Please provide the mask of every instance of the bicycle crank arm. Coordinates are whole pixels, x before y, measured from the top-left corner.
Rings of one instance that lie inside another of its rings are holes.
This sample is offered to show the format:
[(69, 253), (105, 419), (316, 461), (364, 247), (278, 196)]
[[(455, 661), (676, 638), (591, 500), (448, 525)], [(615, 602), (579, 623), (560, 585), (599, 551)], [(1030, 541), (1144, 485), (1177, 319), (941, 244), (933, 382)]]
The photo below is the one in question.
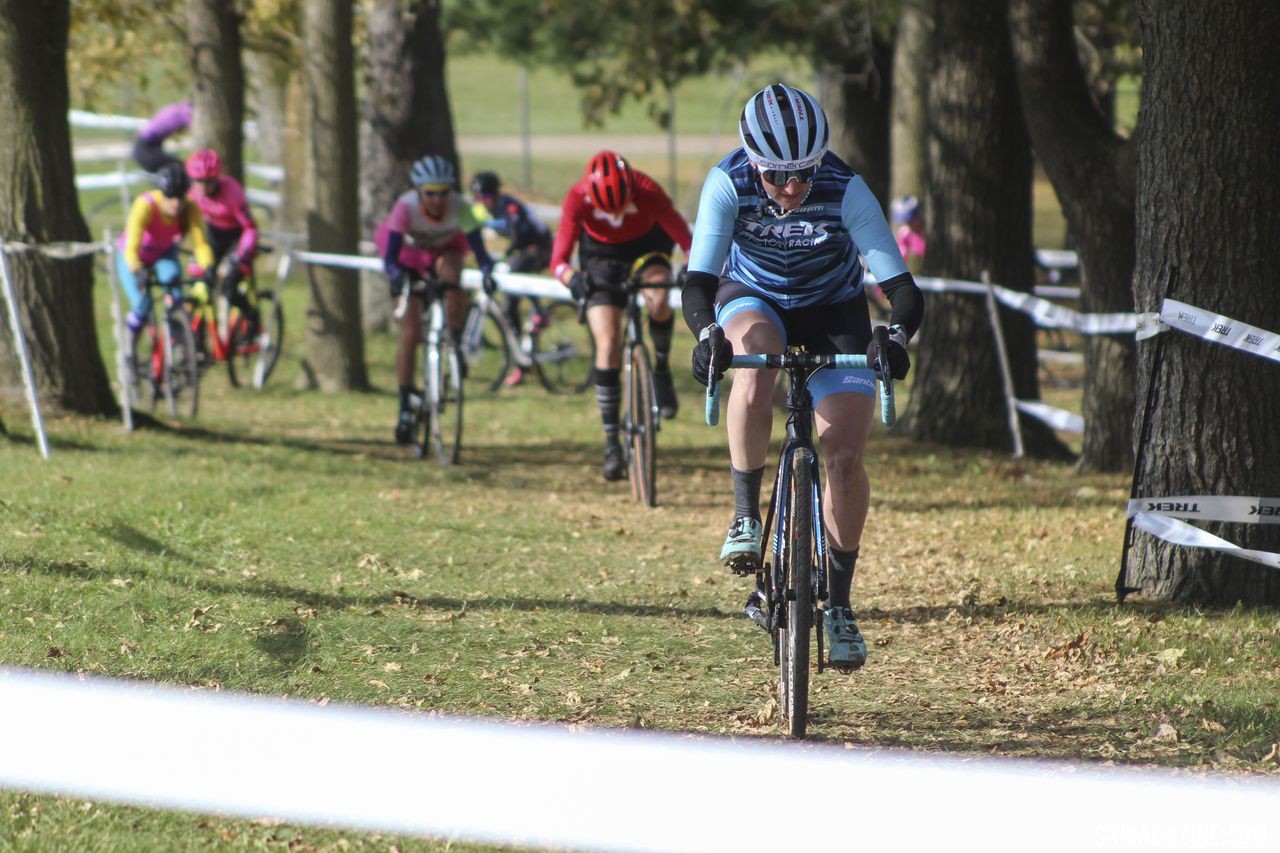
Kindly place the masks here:
[(745, 614), (759, 627), (768, 633), (773, 633), (768, 614), (759, 606), (764, 603), (764, 599), (758, 590), (751, 592), (744, 607)]

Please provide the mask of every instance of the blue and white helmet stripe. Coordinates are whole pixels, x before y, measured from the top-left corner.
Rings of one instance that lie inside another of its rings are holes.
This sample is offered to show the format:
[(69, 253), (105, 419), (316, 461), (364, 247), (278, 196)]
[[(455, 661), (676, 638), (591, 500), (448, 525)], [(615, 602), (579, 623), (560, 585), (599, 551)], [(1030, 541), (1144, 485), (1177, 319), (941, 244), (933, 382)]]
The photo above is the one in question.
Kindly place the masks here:
[(759, 167), (773, 169), (804, 169), (819, 163), (828, 147), (829, 131), (824, 111), (813, 96), (802, 90), (782, 84), (773, 84), (752, 96), (745, 105), (740, 121), (740, 139), (751, 161)]
[(412, 166), (410, 175), (412, 182), (415, 186), (436, 185), (452, 185), (455, 180), (455, 171), (452, 164), (447, 158), (437, 155), (430, 155), (417, 160)]

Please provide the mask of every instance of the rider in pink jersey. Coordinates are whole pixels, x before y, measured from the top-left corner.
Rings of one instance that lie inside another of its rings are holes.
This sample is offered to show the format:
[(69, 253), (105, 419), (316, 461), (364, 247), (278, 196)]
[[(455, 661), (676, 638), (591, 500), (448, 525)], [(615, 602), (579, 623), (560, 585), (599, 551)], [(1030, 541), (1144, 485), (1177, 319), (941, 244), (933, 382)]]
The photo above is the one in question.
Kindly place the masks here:
[(253, 309), (239, 285), (249, 275), (258, 244), (258, 228), (248, 206), (243, 186), (235, 178), (221, 175), (221, 161), (215, 150), (205, 149), (194, 153), (187, 159), (186, 170), (193, 183), (189, 198), (197, 203), (203, 216), (209, 241), (214, 257), (213, 264), (205, 272), (210, 280), (224, 257), (230, 255), (229, 269), (223, 279), (222, 286), (234, 305), (252, 319), (254, 315)]
[(891, 213), (894, 224), (899, 226), (895, 235), (899, 250), (909, 269), (914, 273), (918, 273), (923, 261), (926, 248), (926, 239), (924, 234), (920, 205), (915, 196), (904, 196), (894, 200), (891, 206)]

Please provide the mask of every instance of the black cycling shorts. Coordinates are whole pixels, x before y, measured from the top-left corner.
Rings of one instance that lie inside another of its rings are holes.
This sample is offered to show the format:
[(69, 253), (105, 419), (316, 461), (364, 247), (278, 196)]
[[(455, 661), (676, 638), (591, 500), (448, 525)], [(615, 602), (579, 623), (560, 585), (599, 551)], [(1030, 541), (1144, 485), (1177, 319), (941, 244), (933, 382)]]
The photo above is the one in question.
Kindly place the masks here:
[(725, 307), (736, 300), (757, 300), (764, 305), (766, 314), (771, 312), (780, 322), (789, 345), (802, 345), (810, 352), (818, 354), (865, 354), (871, 340), (871, 328), (865, 291), (861, 290), (853, 297), (842, 302), (798, 308), (784, 309), (767, 296), (739, 282), (723, 277), (715, 295), (715, 306), (718, 319)]
[(649, 232), (634, 240), (612, 244), (600, 242), (592, 238), (584, 231), (579, 239), (578, 256), (582, 271), (591, 279), (592, 291), (587, 301), (588, 307), (607, 305), (622, 308), (626, 306), (626, 296), (622, 286), (630, 275), (632, 266), (636, 260), (650, 253), (658, 252), (669, 256), (674, 248), (674, 241), (658, 223)]

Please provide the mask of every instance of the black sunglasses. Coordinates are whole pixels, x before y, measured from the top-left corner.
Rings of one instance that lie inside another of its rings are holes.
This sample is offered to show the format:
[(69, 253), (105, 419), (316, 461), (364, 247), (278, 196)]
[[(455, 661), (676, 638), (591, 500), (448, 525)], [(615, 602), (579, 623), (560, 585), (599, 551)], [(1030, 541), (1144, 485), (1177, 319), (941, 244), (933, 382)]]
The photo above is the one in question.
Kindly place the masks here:
[(793, 179), (801, 183), (810, 183), (818, 171), (818, 165), (802, 169), (760, 169), (760, 175), (765, 182), (775, 186), (784, 187)]
[(450, 193), (449, 189), (432, 190), (430, 189), (421, 188), (420, 191), (425, 197), (437, 197), (446, 196)]

